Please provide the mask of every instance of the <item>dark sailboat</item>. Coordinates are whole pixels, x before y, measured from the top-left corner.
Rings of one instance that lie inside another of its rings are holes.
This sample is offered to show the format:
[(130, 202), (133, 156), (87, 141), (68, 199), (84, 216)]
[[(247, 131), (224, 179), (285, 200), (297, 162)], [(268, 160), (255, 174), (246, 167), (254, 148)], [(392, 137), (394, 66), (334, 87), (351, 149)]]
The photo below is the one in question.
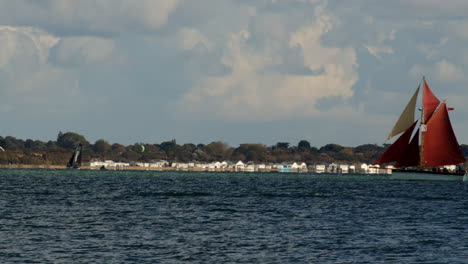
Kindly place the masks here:
[[(448, 111), (454, 109), (448, 108), (445, 101), (441, 102), (432, 92), (423, 77), (422, 86), (423, 84), (422, 108), (421, 119), (415, 121), (414, 115), (420, 86), (416, 90), (387, 139), (387, 140), (401, 133), (401, 135), (374, 164), (377, 165), (388, 163), (392, 163), (395, 167), (394, 172), (405, 172), (434, 174), (456, 176), (461, 179), (465, 172), (464, 170), (460, 169), (460, 165), (465, 162), (465, 158), (461, 150), (452, 127), (448, 113)], [(458, 165), (456, 171), (450, 171), (444, 167), (448, 165)]]
[(83, 147), (82, 144), (79, 144), (77, 148), (75, 150), (72, 156), (66, 166), (68, 167), (66, 168), (80, 168), (82, 161), (82, 151)]

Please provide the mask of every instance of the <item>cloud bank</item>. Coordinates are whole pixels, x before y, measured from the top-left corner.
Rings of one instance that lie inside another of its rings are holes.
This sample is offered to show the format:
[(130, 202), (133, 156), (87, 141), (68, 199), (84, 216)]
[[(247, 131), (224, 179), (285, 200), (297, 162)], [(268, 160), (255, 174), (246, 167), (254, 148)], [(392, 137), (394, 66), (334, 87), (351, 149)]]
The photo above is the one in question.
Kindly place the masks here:
[[(353, 86), (358, 80), (356, 51), (351, 47), (328, 47), (322, 44), (322, 37), (331, 31), (336, 24), (335, 18), (326, 13), (323, 6), (314, 7), (314, 19), (310, 24), (297, 26), (289, 32), (276, 28), (265, 28), (265, 16), (255, 16), (251, 18), (250, 27), (228, 35), (224, 43), (220, 43), (223, 53), (218, 61), (229, 70), (227, 74), (220, 76), (206, 76), (194, 84), (189, 91), (185, 93), (177, 105), (179, 115), (201, 116), (205, 118), (241, 120), (267, 120), (282, 119), (294, 116), (308, 116), (321, 114), (316, 104), (319, 100), (329, 97), (340, 97), (344, 99), (352, 97), (353, 93)], [(280, 25), (287, 23), (288, 16), (275, 15), (276, 22)], [(290, 72), (294, 68), (304, 70), (301, 72)], [(262, 45), (258, 45), (257, 39), (261, 39)], [(264, 27), (259, 32), (258, 27)], [(295, 54), (292, 59), (290, 54)]]
[[(233, 142), (240, 139), (237, 127), (252, 127), (251, 142), (272, 142), (280, 135), (287, 139), (300, 140), (300, 135), (316, 134), (318, 142), (337, 141), (331, 131), (343, 131), (352, 128), (356, 133), (344, 136), (343, 142), (358, 143), (380, 142), (424, 74), (437, 94), (452, 101), (454, 108), (461, 109), (452, 113), (455, 124), (466, 122), (468, 111), (462, 105), (467, 99), (468, 36), (466, 32), (468, 2), (459, 0), (439, 1), (402, 1), (380, 2), (361, 0), (351, 3), (336, 0), (290, 1), (143, 0), (139, 1), (122, 0), (74, 1), (70, 0), (16, 1), (0, 0), (0, 122), (20, 137), (35, 137), (14, 121), (37, 122), (39, 116), (44, 123), (36, 132), (47, 137), (59, 130), (76, 129), (77, 125), (70, 120), (79, 120), (83, 129), (98, 138), (110, 136), (109, 140), (127, 142), (130, 134), (140, 140), (159, 141), (173, 137), (176, 130), (178, 136), (194, 143), (199, 137), (216, 138), (221, 134)], [(298, 129), (275, 131), (270, 127), (277, 127), (286, 122), (299, 122), (304, 133), (299, 133)], [(117, 124), (126, 119), (126, 130)], [(318, 132), (312, 124), (323, 124)], [(47, 122), (50, 118), (61, 122)]]

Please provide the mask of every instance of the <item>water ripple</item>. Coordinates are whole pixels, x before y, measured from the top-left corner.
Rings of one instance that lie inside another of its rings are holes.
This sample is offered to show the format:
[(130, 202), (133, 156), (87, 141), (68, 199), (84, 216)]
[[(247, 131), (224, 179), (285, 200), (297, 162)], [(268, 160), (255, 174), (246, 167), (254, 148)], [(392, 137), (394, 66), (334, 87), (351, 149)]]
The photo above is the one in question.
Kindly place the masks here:
[(466, 199), (468, 185), (460, 183), (416, 182), (391, 181), (379, 178), (345, 178), (309, 175), (269, 174), (138, 172), (39, 170), (0, 170), (0, 263), (465, 263), (468, 258), (468, 213)]

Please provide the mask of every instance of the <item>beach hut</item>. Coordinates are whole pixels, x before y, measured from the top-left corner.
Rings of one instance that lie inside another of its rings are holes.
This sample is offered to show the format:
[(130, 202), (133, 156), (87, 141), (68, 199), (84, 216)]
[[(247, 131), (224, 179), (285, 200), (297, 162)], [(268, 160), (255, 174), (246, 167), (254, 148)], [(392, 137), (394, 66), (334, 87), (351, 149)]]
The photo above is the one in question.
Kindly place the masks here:
[(366, 163), (362, 163), (359, 168), (361, 170), (358, 172), (363, 173), (368, 173), (369, 167)]
[(223, 161), (222, 163), (221, 161), (221, 168), (228, 168), (229, 163), (227, 161)]
[(380, 171), (380, 165), (369, 165), (368, 168), (368, 173), (371, 174), (378, 174)]
[(255, 165), (253, 161), (248, 161), (250, 162), (247, 162), (245, 166), (244, 171), (250, 172), (254, 172), (255, 170)]
[(334, 173), (336, 173), (338, 168), (338, 165), (334, 163), (332, 163), (328, 165), (327, 172)]
[(348, 173), (349, 171), (349, 166), (344, 164), (340, 164), (342, 165), (339, 165), (339, 172), (342, 173)]
[(299, 170), (303, 172), (307, 172), (308, 171), (307, 166), (308, 165), (304, 162), (303, 162), (299, 164)]
[(326, 170), (326, 166), (322, 164), (320, 165), (315, 165), (315, 173), (324, 173)]
[(238, 171), (243, 171), (245, 167), (245, 165), (242, 161), (238, 161), (235, 165), (235, 170)]
[(213, 163), (214, 168), (217, 169), (222, 167), (222, 166), (221, 162), (217, 161)]

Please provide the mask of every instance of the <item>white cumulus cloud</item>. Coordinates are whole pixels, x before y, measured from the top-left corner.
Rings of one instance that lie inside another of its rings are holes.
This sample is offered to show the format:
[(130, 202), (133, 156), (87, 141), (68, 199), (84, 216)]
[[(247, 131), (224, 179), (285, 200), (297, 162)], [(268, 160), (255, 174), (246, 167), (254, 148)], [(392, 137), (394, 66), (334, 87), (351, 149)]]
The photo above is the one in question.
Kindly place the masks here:
[(389, 54), (394, 54), (394, 52), (393, 48), (389, 47), (384, 47), (386, 46), (381, 47), (366, 45), (364, 45), (364, 46), (370, 54), (378, 58), (380, 53)]
[(0, 41), (2, 47), (0, 50), (0, 66), (4, 67), (9, 63), (11, 58), (22, 56), (28, 56), (28, 53), (33, 53), (33, 57), (37, 55), (38, 62), (41, 64), (45, 64), (48, 58), (50, 49), (59, 41), (59, 38), (38, 29), (31, 27), (22, 27), (0, 26)]
[(451, 82), (466, 81), (465, 74), (461, 68), (454, 64), (444, 59), (444, 60), (439, 61), (434, 64), (430, 65), (423, 65), (417, 64), (412, 67), (410, 71), (411, 76), (419, 78), (424, 75), (432, 76), (434, 78), (439, 81), (447, 82)]
[(126, 31), (139, 30), (153, 30), (158, 29), (165, 25), (172, 11), (174, 11), (179, 3), (179, 0), (140, 0), (136, 1), (130, 0), (53, 0), (36, 2), (27, 0), (5, 1), (0, 1), (0, 24), (20, 25), (25, 24), (33, 24), (49, 31), (58, 32), (69, 34), (107, 33), (120, 33)]
[(81, 103), (83, 98), (79, 88), (76, 84), (77, 76), (76, 72), (55, 67), (49, 64), (48, 59), (51, 49), (56, 46), (60, 39), (57, 37), (41, 30), (29, 27), (0, 26), (0, 41), (2, 44), (0, 51), (0, 74), (2, 77), (0, 80), (0, 104), (2, 105), (0, 111), (28, 111), (32, 109), (42, 109), (49, 112), (74, 110)]
[(180, 31), (180, 42), (182, 47), (181, 48), (185, 50), (190, 50), (194, 49), (197, 45), (204, 45), (202, 46), (209, 50), (213, 48), (213, 45), (203, 33), (199, 30), (195, 28), (182, 28)]
[[(353, 94), (353, 86), (358, 79), (356, 54), (354, 49), (349, 47), (328, 47), (322, 43), (321, 38), (334, 28), (333, 17), (329, 16), (319, 7), (315, 11), (316, 18), (313, 24), (303, 26), (295, 29), (286, 40), (274, 30), (271, 34), (263, 30), (265, 43), (261, 48), (254, 45), (252, 39), (258, 36), (246, 29), (230, 35), (225, 45), (224, 53), (220, 60), (223, 65), (230, 69), (229, 73), (221, 76), (205, 77), (180, 99), (177, 105), (180, 114), (199, 115), (207, 118), (239, 120), (279, 119), (296, 115), (315, 115), (320, 112), (316, 105), (319, 100), (329, 97), (340, 97), (348, 100)], [(282, 65), (292, 51), (298, 52), (302, 59), (294, 63), (303, 63), (302, 67), (308, 69), (308, 74), (295, 74), (273, 69)]]
[(55, 49), (53, 58), (55, 62), (61, 65), (77, 66), (80, 65), (86, 66), (98, 63), (106, 63), (115, 60), (115, 51), (116, 49), (114, 41), (110, 39), (94, 37), (66, 37), (59, 41)]
[(442, 60), (435, 65), (434, 73), (436, 78), (443, 81), (458, 81), (463, 80), (465, 75), (463, 71), (458, 67), (456, 65), (451, 63), (446, 60)]

